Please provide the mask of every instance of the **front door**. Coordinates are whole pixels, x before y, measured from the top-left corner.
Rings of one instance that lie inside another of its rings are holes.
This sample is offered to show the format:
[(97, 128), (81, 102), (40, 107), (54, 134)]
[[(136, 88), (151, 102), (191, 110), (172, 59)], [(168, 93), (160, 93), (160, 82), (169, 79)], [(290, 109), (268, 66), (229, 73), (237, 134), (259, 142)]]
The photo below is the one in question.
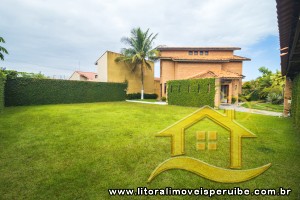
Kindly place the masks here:
[(221, 103), (228, 103), (229, 89), (229, 85), (221, 85), (221, 96), (220, 94), (221, 99)]

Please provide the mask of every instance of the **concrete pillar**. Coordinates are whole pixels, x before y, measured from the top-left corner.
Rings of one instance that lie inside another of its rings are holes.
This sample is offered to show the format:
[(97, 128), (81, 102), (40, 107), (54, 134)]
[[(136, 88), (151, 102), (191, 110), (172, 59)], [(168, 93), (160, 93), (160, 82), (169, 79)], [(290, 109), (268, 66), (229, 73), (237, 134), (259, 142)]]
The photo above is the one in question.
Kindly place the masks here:
[(286, 77), (286, 79), (284, 91), (284, 107), (283, 116), (285, 117), (289, 116), (291, 108), (291, 104), (292, 90), (292, 80), (290, 78)]

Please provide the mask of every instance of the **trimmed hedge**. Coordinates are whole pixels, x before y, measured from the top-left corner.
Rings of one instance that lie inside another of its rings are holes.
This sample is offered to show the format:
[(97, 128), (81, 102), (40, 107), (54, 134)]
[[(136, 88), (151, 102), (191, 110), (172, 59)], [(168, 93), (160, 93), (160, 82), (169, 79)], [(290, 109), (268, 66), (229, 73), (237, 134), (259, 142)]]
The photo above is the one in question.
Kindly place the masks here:
[(201, 107), (205, 105), (210, 105), (208, 106), (214, 107), (215, 89), (215, 79), (209, 78), (207, 79), (200, 79), (180, 80), (176, 80), (168, 81), (167, 84), (167, 90), (168, 98), (167, 96), (168, 104), (171, 105), (191, 106), (194, 107)]
[(293, 81), (292, 97), (291, 114), (292, 117), (298, 129), (299, 128), (300, 130), (300, 73)]
[[(141, 93), (130, 93), (132, 94), (127, 94), (126, 97), (126, 99), (130, 99), (128, 100), (135, 99), (140, 99), (141, 97)], [(158, 95), (154, 93), (152, 94), (145, 94), (144, 92), (144, 99), (157, 99)]]
[(5, 76), (0, 70), (0, 113), (4, 108), (4, 96), (5, 80)]
[(61, 80), (45, 79), (23, 78), (19, 77), (21, 78), (9, 79), (6, 81), (5, 92), (5, 106), (35, 105), (50, 104), (76, 103), (97, 102), (117, 101), (121, 101), (125, 100), (127, 84), (123, 83), (113, 83), (93, 82), (79, 81)]

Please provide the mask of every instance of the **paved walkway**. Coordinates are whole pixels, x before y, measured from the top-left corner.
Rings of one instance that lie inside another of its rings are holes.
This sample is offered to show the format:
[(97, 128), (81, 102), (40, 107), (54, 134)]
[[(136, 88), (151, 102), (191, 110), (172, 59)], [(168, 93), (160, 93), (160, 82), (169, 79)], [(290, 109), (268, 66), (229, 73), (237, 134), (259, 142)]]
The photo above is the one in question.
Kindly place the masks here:
[(234, 109), (235, 111), (244, 112), (252, 113), (257, 114), (267, 115), (272, 116), (276, 116), (280, 117), (284, 115), (283, 114), (279, 112), (277, 112), (261, 110), (246, 108), (239, 105), (222, 104), (220, 105), (220, 109)]
[(163, 105), (167, 105), (167, 103), (165, 102), (148, 102), (144, 101), (130, 100), (125, 100), (128, 102), (140, 103), (149, 104)]
[[(223, 104), (221, 104), (219, 108), (222, 109), (234, 109), (236, 111), (241, 112), (245, 112), (257, 114), (267, 115), (272, 116), (276, 116), (281, 117), (282, 115), (282, 113), (278, 112), (267, 111), (263, 110), (252, 109), (243, 107), (239, 105)], [(128, 102), (140, 103), (147, 104), (164, 105), (169, 105), (165, 102), (148, 102), (144, 101), (130, 100), (125, 100)]]

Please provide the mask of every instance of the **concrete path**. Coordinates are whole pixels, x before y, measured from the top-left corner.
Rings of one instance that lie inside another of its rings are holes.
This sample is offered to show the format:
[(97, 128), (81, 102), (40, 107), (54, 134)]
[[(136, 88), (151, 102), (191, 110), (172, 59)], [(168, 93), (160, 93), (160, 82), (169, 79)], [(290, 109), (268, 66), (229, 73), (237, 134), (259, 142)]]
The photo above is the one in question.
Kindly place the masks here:
[[(279, 117), (283, 116), (283, 114), (279, 112), (275, 112), (262, 110), (252, 109), (243, 107), (239, 105), (223, 104), (221, 104), (219, 108), (222, 109), (234, 109), (236, 111), (241, 112), (245, 112), (257, 114), (267, 115), (271, 116), (275, 116)], [(128, 102), (140, 103), (147, 104), (164, 105), (169, 105), (165, 102), (148, 102), (144, 101), (130, 100), (125, 100)]]
[(163, 105), (167, 105), (167, 103), (165, 102), (148, 102), (144, 101), (130, 100), (125, 100), (128, 102), (140, 103), (147, 104)]
[(235, 111), (244, 112), (252, 113), (257, 114), (267, 115), (272, 116), (276, 116), (280, 117), (284, 115), (283, 114), (279, 112), (277, 112), (261, 110), (246, 108), (239, 105), (222, 104), (221, 104), (219, 108), (222, 109), (234, 109)]

